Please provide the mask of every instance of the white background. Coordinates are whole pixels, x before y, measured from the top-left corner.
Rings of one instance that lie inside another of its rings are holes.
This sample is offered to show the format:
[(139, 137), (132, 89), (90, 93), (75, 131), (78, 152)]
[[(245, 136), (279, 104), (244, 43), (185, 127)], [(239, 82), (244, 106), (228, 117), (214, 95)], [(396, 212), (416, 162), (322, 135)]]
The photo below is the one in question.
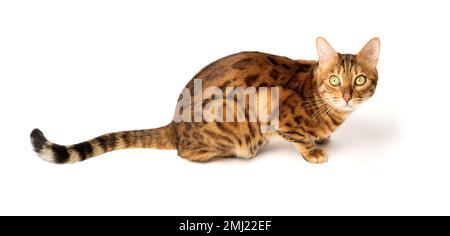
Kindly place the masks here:
[[(445, 1), (187, 1), (18, 1), (0, 2), (0, 102), (1, 106), (0, 139), (0, 214), (18, 215), (260, 215), (450, 215), (449, 197), (450, 161), (448, 142), (449, 46), (448, 23), (450, 19)], [(128, 150), (115, 152), (75, 165), (58, 166), (41, 161), (31, 150), (29, 134), (33, 128), (40, 127), (50, 140), (63, 144), (77, 143), (107, 132), (163, 126), (171, 120), (178, 94), (195, 73), (208, 63), (223, 56), (243, 50), (256, 50), (301, 59), (316, 59), (315, 39), (318, 35), (326, 37), (337, 51), (356, 53), (371, 37), (380, 36), (382, 44), (379, 68), (380, 77), (377, 94), (353, 114), (335, 134), (327, 149), (330, 159), (326, 165), (312, 165), (305, 162), (288, 143), (275, 141), (258, 157), (249, 161), (239, 160), (223, 160), (205, 164), (195, 164), (179, 158), (174, 151), (146, 150)]]

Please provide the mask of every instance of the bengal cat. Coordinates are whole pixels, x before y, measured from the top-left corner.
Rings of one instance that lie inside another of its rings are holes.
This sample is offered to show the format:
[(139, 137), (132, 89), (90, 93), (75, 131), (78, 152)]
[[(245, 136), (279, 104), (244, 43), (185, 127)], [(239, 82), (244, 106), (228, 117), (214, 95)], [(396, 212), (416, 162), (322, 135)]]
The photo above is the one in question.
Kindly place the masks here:
[[(284, 57), (257, 52), (244, 52), (228, 56), (210, 64), (200, 71), (185, 87), (193, 93), (195, 82), (202, 82), (202, 93), (209, 87), (216, 87), (223, 91), (230, 87), (257, 88), (278, 88), (278, 105), (266, 103), (261, 106), (274, 106), (278, 121), (276, 128), (271, 132), (263, 132), (262, 125), (267, 125), (273, 120), (240, 121), (224, 122), (186, 119), (172, 122), (164, 127), (153, 129), (129, 131), (106, 134), (85, 142), (68, 146), (59, 145), (48, 141), (40, 130), (36, 129), (31, 132), (31, 141), (35, 151), (45, 160), (56, 163), (76, 163), (110, 151), (131, 148), (152, 148), (178, 151), (178, 155), (192, 161), (205, 162), (218, 157), (238, 157), (247, 159), (256, 156), (272, 136), (279, 136), (293, 144), (300, 154), (310, 163), (323, 163), (327, 161), (326, 152), (317, 146), (328, 142), (330, 136), (345, 120), (352, 111), (374, 94), (378, 80), (377, 65), (381, 41), (377, 38), (370, 40), (357, 55), (337, 53), (325, 39), (319, 37), (316, 43), (319, 61), (294, 60)], [(244, 98), (246, 106), (244, 110), (245, 119), (249, 117), (249, 100)], [(202, 109), (207, 102), (216, 101), (214, 96), (200, 103)], [(190, 104), (190, 98), (187, 110), (194, 111), (194, 104)], [(232, 96), (232, 102), (239, 103), (237, 97)], [(227, 93), (226, 101), (230, 99)]]

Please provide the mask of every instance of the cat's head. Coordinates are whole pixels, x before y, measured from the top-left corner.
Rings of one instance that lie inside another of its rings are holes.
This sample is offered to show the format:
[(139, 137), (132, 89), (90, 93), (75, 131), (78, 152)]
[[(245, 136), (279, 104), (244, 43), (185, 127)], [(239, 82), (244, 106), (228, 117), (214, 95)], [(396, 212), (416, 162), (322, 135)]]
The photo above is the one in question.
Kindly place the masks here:
[(317, 40), (317, 49), (319, 56), (319, 66), (316, 74), (316, 78), (319, 94), (324, 101), (333, 106), (334, 109), (347, 112), (352, 111), (362, 103), (368, 99), (374, 94), (378, 78), (378, 74), (376, 69), (380, 47), (380, 40), (377, 38), (372, 39), (363, 47), (359, 53), (355, 55), (349, 54), (338, 54), (325, 39), (319, 37)]

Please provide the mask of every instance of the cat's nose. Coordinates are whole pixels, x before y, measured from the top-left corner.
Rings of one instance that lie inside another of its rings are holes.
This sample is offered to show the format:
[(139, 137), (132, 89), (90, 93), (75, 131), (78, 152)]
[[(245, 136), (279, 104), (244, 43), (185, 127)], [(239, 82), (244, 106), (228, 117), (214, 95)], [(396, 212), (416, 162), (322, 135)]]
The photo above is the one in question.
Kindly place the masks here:
[(346, 101), (347, 105), (351, 99), (351, 97), (350, 93), (344, 93), (343, 95), (343, 99)]

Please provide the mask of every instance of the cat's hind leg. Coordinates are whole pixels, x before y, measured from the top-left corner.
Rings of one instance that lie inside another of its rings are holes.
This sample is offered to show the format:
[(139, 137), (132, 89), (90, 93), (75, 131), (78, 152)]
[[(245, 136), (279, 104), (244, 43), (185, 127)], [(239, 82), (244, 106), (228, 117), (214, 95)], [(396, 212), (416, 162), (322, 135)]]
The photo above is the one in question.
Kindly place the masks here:
[(207, 162), (215, 158), (222, 157), (223, 157), (222, 153), (214, 150), (210, 150), (206, 148), (193, 148), (195, 149), (180, 150), (178, 151), (178, 155), (182, 157), (191, 161), (198, 162)]

